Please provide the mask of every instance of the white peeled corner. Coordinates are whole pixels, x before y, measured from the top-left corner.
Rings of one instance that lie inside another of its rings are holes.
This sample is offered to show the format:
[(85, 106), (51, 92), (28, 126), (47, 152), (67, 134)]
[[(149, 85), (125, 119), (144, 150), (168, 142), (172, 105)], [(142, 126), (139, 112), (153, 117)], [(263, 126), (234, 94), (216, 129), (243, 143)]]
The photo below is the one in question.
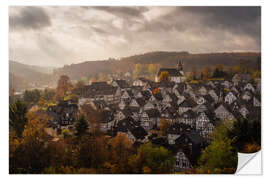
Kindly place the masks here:
[(258, 175), (262, 174), (261, 159), (261, 151), (258, 151), (260, 152), (245, 154), (247, 153), (238, 153), (238, 164), (237, 169), (235, 174), (238, 175)]

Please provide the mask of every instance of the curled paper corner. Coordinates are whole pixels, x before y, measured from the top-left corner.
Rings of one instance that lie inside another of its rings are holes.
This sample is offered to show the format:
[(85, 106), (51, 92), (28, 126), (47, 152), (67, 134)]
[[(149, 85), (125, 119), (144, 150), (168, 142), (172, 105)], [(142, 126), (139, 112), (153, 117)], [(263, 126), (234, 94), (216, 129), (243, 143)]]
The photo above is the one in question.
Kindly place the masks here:
[(261, 159), (261, 151), (254, 153), (238, 153), (238, 162), (237, 169), (235, 174), (238, 175), (260, 175), (262, 174)]

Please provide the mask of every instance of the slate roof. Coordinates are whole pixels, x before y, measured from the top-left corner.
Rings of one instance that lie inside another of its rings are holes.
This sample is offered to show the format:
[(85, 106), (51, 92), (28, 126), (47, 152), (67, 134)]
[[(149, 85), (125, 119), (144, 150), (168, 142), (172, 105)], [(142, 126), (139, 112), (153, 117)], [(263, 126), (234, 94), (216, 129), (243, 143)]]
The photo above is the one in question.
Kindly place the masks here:
[(145, 91), (141, 91), (141, 93), (145, 100), (149, 100), (151, 96), (151, 93), (147, 90), (143, 90)]
[(121, 89), (128, 88), (129, 86), (129, 84), (124, 80), (115, 80), (115, 81)]
[(105, 82), (94, 82), (90, 85), (84, 86), (83, 91), (82, 89), (83, 94), (82, 92), (83, 97), (92, 97), (98, 95), (111, 95), (115, 94), (118, 88), (116, 87), (114, 87), (110, 85)]
[(182, 134), (182, 133), (190, 131), (192, 129), (189, 125), (182, 123), (174, 123), (176, 124), (172, 124), (169, 128), (168, 130), (168, 134)]
[(207, 94), (208, 95), (204, 95), (203, 98), (207, 101), (205, 102), (211, 104), (215, 102), (215, 101), (212, 97), (211, 95)]
[(200, 136), (198, 132), (194, 131), (189, 131), (191, 132), (186, 132), (183, 134), (184, 135), (179, 137), (175, 140), (175, 144), (182, 144), (182, 142), (183, 138), (187, 137), (195, 146), (205, 142), (204, 138), (201, 136)]
[(156, 109), (148, 109), (150, 110), (146, 110), (145, 112), (148, 116), (149, 118), (153, 118), (160, 117), (161, 116), (158, 110)]
[(144, 98), (137, 98), (135, 99), (137, 103), (138, 103), (140, 107), (142, 107), (146, 104), (146, 100), (145, 102)]
[(195, 107), (197, 105), (196, 102), (194, 102), (190, 97), (189, 99), (185, 99), (179, 106), (180, 107)]
[(136, 127), (131, 129), (130, 131), (133, 136), (137, 139), (139, 139), (143, 140), (145, 137), (146, 135), (147, 137), (147, 133), (143, 127), (139, 126)]
[(117, 124), (117, 131), (123, 132), (127, 132), (132, 129), (136, 127), (138, 125), (134, 120), (132, 117), (128, 117), (124, 119), (119, 121)]
[(166, 71), (170, 74), (169, 75), (174, 77), (177, 76), (183, 76), (178, 69), (174, 68), (161, 68), (158, 73), (158, 77), (161, 73), (161, 72)]

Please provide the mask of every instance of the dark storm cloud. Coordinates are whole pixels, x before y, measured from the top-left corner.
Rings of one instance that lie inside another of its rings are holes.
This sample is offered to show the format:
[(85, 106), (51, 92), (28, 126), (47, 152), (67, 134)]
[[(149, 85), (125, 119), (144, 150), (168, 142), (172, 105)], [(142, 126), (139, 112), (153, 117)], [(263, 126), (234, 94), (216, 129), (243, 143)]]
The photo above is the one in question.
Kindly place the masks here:
[(261, 12), (260, 7), (186, 7), (185, 10), (198, 15), (200, 16), (204, 16), (206, 17), (203, 23), (207, 26), (215, 28), (222, 28), (229, 29), (233, 31), (247, 33), (251, 35), (258, 35), (259, 32), (260, 34), (260, 28), (258, 28), (261, 24)]
[(148, 9), (147, 7), (127, 7), (113, 6), (109, 7), (101, 6), (99, 7), (94, 7), (94, 9), (95, 9), (107, 12), (119, 17), (124, 18), (134, 17), (137, 18), (142, 17), (142, 13), (149, 10)]
[(234, 51), (261, 51), (261, 11), (260, 7), (179, 7), (172, 6), (168, 7), (138, 7), (134, 6), (122, 7), (117, 6), (107, 7), (102, 6), (90, 7), (67, 6), (59, 7), (47, 7), (14, 7), (10, 8), (10, 32), (9, 37), (10, 39), (11, 59), (24, 59), (31, 64), (35, 64), (36, 60), (40, 62), (51, 62), (57, 65), (62, 65), (80, 62), (82, 59), (86, 60), (105, 59), (109, 57), (120, 57), (143, 53), (150, 51), (188, 51), (191, 53), (200, 53)]
[[(17, 29), (41, 29), (43, 28), (51, 25), (50, 17), (47, 14), (41, 7), (32, 7), (28, 6), (30, 7), (23, 7), (19, 13), (10, 15), (9, 20), (10, 29), (12, 30)], [(20, 9), (22, 7), (17, 7)]]

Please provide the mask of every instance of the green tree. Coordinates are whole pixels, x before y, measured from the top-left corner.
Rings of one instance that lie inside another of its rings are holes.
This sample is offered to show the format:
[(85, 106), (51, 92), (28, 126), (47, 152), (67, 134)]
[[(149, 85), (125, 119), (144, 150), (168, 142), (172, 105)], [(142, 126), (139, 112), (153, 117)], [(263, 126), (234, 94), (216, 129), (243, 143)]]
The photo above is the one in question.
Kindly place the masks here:
[(85, 119), (84, 115), (81, 115), (78, 120), (76, 124), (75, 125), (76, 132), (75, 135), (80, 138), (88, 131), (89, 127), (88, 128), (88, 123)]
[(36, 89), (34, 90), (26, 90), (24, 93), (23, 98), (26, 103), (30, 103), (29, 104), (38, 102), (41, 96), (40, 91)]
[(55, 91), (51, 89), (46, 88), (42, 93), (41, 96), (44, 100), (49, 101), (51, 101), (53, 98), (55, 94)]
[(13, 104), (9, 105), (9, 124), (12, 129), (16, 132), (16, 134), (19, 138), (21, 137), (24, 130), (24, 126), (26, 125), (27, 121), (26, 115), (27, 111), (27, 109), (26, 105), (23, 101), (19, 100), (18, 100)]
[(242, 152), (244, 149), (246, 144), (253, 143), (255, 143), (259, 145), (261, 144), (261, 123), (257, 121), (249, 122), (248, 123), (248, 119), (239, 119), (233, 123), (233, 127), (232, 128), (229, 132), (229, 137), (234, 138), (235, 138), (235, 142), (233, 144), (238, 150), (238, 151)]
[(233, 140), (229, 138), (228, 137), (228, 129), (223, 125), (219, 125), (215, 130), (212, 135), (212, 140), (210, 145), (204, 150), (203, 151), (201, 156), (199, 160), (199, 164), (202, 169), (205, 170), (209, 171), (213, 173), (217, 170), (222, 170), (228, 168), (235, 168), (236, 170), (237, 164), (237, 150), (232, 146)]
[(159, 147), (153, 147), (151, 143), (147, 143), (142, 145), (138, 148), (137, 154), (134, 155), (130, 158), (129, 163), (132, 168), (133, 173), (159, 173), (157, 174), (166, 173), (171, 173), (173, 166), (175, 162), (175, 159), (173, 155), (170, 151), (165, 148), (161, 146)]

